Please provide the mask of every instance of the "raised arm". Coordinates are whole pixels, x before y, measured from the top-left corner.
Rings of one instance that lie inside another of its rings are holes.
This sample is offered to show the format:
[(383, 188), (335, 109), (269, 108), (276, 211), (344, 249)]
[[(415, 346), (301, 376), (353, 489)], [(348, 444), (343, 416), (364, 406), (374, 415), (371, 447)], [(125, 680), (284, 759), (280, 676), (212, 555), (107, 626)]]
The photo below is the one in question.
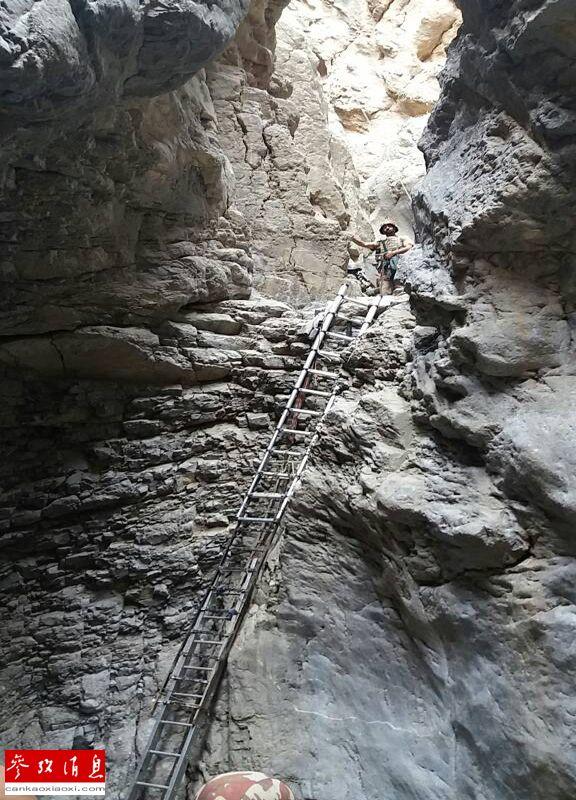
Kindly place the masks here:
[(358, 238), (351, 235), (351, 241), (360, 246), (366, 248), (370, 250), (376, 250), (380, 244), (377, 242), (365, 242)]

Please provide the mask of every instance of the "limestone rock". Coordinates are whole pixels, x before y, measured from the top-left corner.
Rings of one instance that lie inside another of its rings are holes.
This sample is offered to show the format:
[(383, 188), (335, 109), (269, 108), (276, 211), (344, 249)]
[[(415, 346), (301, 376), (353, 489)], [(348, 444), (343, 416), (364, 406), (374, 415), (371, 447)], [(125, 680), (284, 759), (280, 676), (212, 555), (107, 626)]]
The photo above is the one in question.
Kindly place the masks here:
[[(44, 0), (38, 3), (11, 2), (0, 8), (0, 107), (3, 113), (1, 170), (0, 347), (2, 453), (0, 515), (4, 561), (0, 574), (3, 708), (0, 717), (1, 740), (22, 747), (89, 748), (104, 744), (109, 753), (107, 795), (119, 799), (134, 770), (136, 755), (151, 707), (192, 614), (222, 552), (231, 521), (268, 432), (239, 424), (249, 414), (268, 421), (272, 397), (290, 385), (295, 362), (273, 355), (260, 328), (269, 316), (281, 317), (288, 308), (256, 303), (241, 314), (218, 303), (249, 298), (254, 266), (245, 218), (231, 205), (235, 177), (219, 138), (216, 112), (202, 67), (226, 47), (249, 6), (244, 0), (208, 3), (139, 4), (131, 0), (73, 4)], [(288, 352), (287, 331), (275, 330), (276, 342)], [(271, 1), (268, 11), (278, 14), (282, 5)]]
[(243, 324), (228, 314), (211, 312), (191, 312), (186, 315), (186, 320), (197, 329), (209, 331), (220, 334), (228, 335), (232, 335), (240, 333)]
[(123, 94), (160, 94), (182, 83), (196, 72), (229, 42), (247, 9), (247, 2), (217, 2), (207, 8), (184, 0), (167, 9), (139, 6), (135, 3), (108, 2), (94, 6), (82, 5), (74, 10), (57, 0), (38, 4), (26, 2), (6, 7), (3, 14), (2, 103), (25, 120), (55, 118), (63, 111), (73, 112), (111, 103)]
[[(91, 747), (104, 743), (110, 755), (109, 796), (120, 798), (146, 737), (153, 703), (227, 541), (242, 490), (248, 485), (275, 417), (275, 400), (290, 388), (309, 345), (292, 304), (323, 303), (345, 273), (350, 231), (370, 233), (368, 211), (408, 216), (406, 192), (421, 169), (412, 149), (436, 96), (436, 75), (459, 18), (452, 2), (368, 0), (296, 2), (279, 24), (276, 70), (271, 56), (281, 2), (254, 0), (233, 44), (204, 71), (197, 69), (223, 48), (247, 7), (241, 2), (147, 6), (113, 2), (71, 6), (25, 0), (2, 8), (3, 141), (0, 342), (2, 594), (1, 740), (28, 747)], [(330, 414), (231, 657), (201, 768), (214, 773), (258, 763), (291, 782), (299, 798), (414, 798), (418, 800), (566, 800), (575, 787), (573, 678), (575, 468), (570, 436), (574, 423), (572, 319), (576, 294), (569, 254), (574, 250), (573, 4), (565, 0), (520, 0), (512, 4), (460, 0), (465, 25), (450, 54), (442, 95), (422, 141), (429, 172), (415, 197), (419, 246), (401, 262), (400, 287), (368, 334), (345, 351), (342, 393)]]
[[(361, 0), (346, 4), (315, 0), (290, 3), (278, 25), (278, 58), (276, 74), (280, 80), (293, 86), (293, 98), (302, 110), (296, 140), (307, 153), (313, 153), (314, 170), (309, 174), (309, 184), (313, 191), (316, 180), (327, 186), (327, 176), (335, 176), (343, 190), (345, 206), (355, 195), (369, 214), (370, 220), (379, 225), (383, 216), (395, 216), (405, 231), (410, 231), (412, 220), (409, 192), (423, 173), (423, 164), (414, 147), (439, 93), (437, 75), (444, 61), (446, 47), (455, 34), (461, 19), (453, 0), (436, 0), (432, 3), (415, 0), (399, 4), (387, 2), (376, 4)], [(342, 160), (342, 153), (349, 153), (358, 176), (358, 187), (350, 186), (341, 173), (349, 167)], [(319, 196), (319, 205), (329, 213), (337, 215), (337, 202), (326, 195)], [(328, 113), (327, 141), (319, 133), (322, 116)], [(356, 226), (360, 220), (355, 209), (348, 209), (349, 217)]]
[[(464, 27), (450, 53), (441, 97), (422, 141), (429, 171), (417, 193), (415, 207), (420, 246), (404, 259), (398, 276), (408, 291), (413, 320), (405, 302), (386, 310), (373, 330), (348, 353), (349, 386), (325, 421), (322, 442), (298, 491), (282, 538), (229, 664), (228, 681), (220, 696), (205, 758), (210, 771), (239, 766), (249, 757), (292, 779), (301, 796), (324, 800), (349, 797), (441, 799), (522, 797), (531, 800), (570, 797), (576, 783), (573, 712), (570, 645), (574, 623), (574, 509), (576, 471), (572, 452), (574, 357), (571, 329), (575, 287), (567, 254), (574, 250), (573, 90), (574, 4), (553, 1), (485, 4), (462, 0)], [(395, 35), (386, 14), (410, 4), (370, 3), (370, 13), (385, 32), (382, 57), (392, 59)], [(326, 26), (326, 52), (346, 30), (347, 7), (335, 5), (333, 27)], [(410, 82), (392, 74), (389, 82), (406, 114), (413, 110)], [(426, 60), (437, 34), (424, 12), (416, 50)], [(340, 115), (355, 136), (366, 136), (366, 126), (352, 103)], [(323, 55), (317, 70), (327, 80), (333, 64)]]
[[(576, 378), (572, 376), (549, 378), (550, 389), (536, 401), (518, 409), (517, 413), (503, 423), (500, 435), (495, 437), (490, 447), (490, 462), (493, 468), (502, 473), (504, 486), (509, 493), (540, 504), (555, 518), (569, 526), (573, 525), (576, 511), (574, 477), (576, 473), (571, 434), (576, 424), (575, 407)], [(563, 536), (563, 552), (574, 552), (570, 536), (565, 542)]]

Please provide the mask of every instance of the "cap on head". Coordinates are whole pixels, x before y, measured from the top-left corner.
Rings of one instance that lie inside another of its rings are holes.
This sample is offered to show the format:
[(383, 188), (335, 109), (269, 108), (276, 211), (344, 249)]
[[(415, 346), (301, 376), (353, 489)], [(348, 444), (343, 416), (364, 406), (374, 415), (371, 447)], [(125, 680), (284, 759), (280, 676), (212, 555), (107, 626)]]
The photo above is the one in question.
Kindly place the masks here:
[(262, 773), (253, 771), (227, 773), (214, 777), (203, 786), (196, 796), (196, 800), (294, 800), (294, 795), (288, 786), (277, 779), (271, 778)]
[(381, 234), (384, 234), (386, 229), (388, 228), (392, 228), (394, 229), (394, 233), (397, 233), (399, 229), (397, 225), (391, 220), (385, 220), (383, 224), (380, 226), (379, 230)]

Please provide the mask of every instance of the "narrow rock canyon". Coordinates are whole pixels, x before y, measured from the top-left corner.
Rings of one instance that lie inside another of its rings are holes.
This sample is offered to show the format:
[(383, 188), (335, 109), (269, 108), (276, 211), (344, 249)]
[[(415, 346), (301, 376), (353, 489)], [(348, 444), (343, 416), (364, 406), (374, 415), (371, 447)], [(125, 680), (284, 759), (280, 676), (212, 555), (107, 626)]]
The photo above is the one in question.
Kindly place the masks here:
[(393, 300), (365, 335), (345, 349), (345, 385), (328, 416), (234, 646), (205, 734), (203, 751), (189, 769), (180, 794), (192, 800), (201, 781), (224, 771), (250, 768), (282, 778), (298, 800), (569, 800), (575, 796), (576, 628), (576, 363), (573, 340), (576, 233), (576, 8), (571, 0), (229, 0), (138, 3), (134, 0), (7, 0), (0, 9), (1, 421), (2, 426), (0, 738), (5, 747), (107, 748), (109, 800), (123, 800), (149, 731), (153, 706), (228, 540), (238, 507), (309, 347), (305, 328), (363, 256), (350, 237), (373, 240), (382, 221), (391, 216), (417, 245), (401, 259)]

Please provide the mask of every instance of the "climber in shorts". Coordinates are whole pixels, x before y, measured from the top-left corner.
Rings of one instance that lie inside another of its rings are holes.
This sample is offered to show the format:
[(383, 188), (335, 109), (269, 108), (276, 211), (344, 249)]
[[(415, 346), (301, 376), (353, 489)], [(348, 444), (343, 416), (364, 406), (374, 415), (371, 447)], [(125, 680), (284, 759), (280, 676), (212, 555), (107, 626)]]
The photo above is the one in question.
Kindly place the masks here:
[(398, 227), (393, 221), (386, 221), (381, 226), (379, 230), (381, 237), (377, 242), (365, 242), (355, 237), (350, 237), (355, 244), (375, 252), (376, 256), (376, 267), (379, 278), (379, 290), (382, 295), (388, 281), (390, 292), (394, 290), (394, 281), (399, 261), (399, 257), (412, 249), (413, 245), (407, 238), (398, 235)]

